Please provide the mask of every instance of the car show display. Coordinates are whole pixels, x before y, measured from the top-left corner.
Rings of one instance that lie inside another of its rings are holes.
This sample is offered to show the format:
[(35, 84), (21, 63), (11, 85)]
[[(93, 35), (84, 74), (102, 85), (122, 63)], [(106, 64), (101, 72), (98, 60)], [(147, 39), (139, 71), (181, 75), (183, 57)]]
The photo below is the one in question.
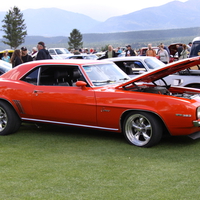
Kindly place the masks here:
[[(71, 59), (73, 60), (47, 60), (35, 61), (23, 64), (0, 76), (0, 135), (6, 135), (17, 131), (20, 127), (21, 122), (48, 123), (90, 128), (118, 132), (122, 132), (129, 143), (136, 146), (143, 147), (149, 147), (157, 144), (160, 140), (165, 132), (173, 136), (178, 135), (187, 135), (193, 138), (198, 138), (200, 133), (200, 90), (192, 88), (176, 87), (167, 84), (163, 79), (166, 76), (191, 67), (191, 66), (200, 64), (200, 56), (179, 61), (171, 65), (166, 65), (160, 68), (155, 69), (137, 76), (131, 79), (112, 62), (107, 61), (87, 60)], [(163, 84), (157, 84), (163, 82)]]

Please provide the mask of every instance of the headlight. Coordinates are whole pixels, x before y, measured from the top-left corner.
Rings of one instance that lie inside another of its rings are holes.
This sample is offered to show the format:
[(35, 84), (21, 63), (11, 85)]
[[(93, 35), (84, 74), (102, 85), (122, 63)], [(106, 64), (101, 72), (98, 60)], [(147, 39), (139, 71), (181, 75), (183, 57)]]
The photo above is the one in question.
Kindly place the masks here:
[(198, 107), (197, 110), (197, 118), (200, 119), (200, 107)]

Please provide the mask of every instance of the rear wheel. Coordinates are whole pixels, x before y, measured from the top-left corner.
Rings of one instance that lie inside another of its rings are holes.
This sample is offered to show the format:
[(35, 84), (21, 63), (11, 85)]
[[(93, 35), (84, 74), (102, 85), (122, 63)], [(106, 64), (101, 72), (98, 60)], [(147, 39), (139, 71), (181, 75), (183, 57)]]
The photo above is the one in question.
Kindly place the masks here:
[(0, 135), (7, 135), (16, 132), (19, 128), (21, 124), (21, 120), (20, 119), (14, 110), (8, 103), (1, 101), (0, 102)]
[(123, 132), (125, 136), (125, 137), (130, 144), (140, 147), (150, 147), (158, 143), (160, 140), (162, 136), (163, 130), (162, 123), (157, 118), (157, 117), (150, 113), (145, 112), (141, 112), (137, 111), (139, 112), (132, 112), (127, 115), (124, 121), (123, 126)]

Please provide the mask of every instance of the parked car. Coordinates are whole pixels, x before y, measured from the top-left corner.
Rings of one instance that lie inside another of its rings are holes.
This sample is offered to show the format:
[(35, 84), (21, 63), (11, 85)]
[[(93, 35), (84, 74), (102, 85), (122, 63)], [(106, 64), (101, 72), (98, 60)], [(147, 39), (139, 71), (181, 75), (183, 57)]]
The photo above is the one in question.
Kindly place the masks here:
[(12, 68), (12, 67), (11, 63), (10, 63), (0, 60), (0, 75), (1, 75), (11, 70)]
[(165, 64), (156, 58), (155, 57), (143, 56), (130, 56), (126, 57), (117, 57), (105, 59), (103, 60), (111, 61), (113, 62), (128, 75), (131, 77), (133, 77), (136, 75), (141, 74), (150, 70), (151, 70), (165, 66)]
[[(128, 75), (132, 78), (140, 74), (145, 73), (149, 71), (157, 68), (161, 68), (165, 66), (166, 65), (159, 60), (153, 57), (143, 56), (133, 56), (131, 57), (125, 57), (113, 58), (105, 59), (105, 60), (114, 62), (114, 63)], [(168, 76), (163, 79), (168, 83), (166, 84), (170, 84), (174, 86), (188, 87), (199, 88), (200, 90), (200, 65), (193, 64), (195, 65), (191, 66), (192, 69), (189, 68), (175, 73)], [(170, 63), (169, 66), (174, 66), (174, 63)]]
[(4, 54), (6, 50), (7, 51), (9, 56), (11, 57), (14, 51), (15, 50), (9, 49), (4, 50), (0, 51), (0, 60), (3, 56), (3, 52)]
[(176, 62), (172, 65), (166, 65), (135, 77), (131, 79), (112, 62), (93, 60), (44, 60), (25, 63), (11, 70), (0, 77), (0, 135), (6, 135), (15, 132), (19, 129), (21, 122), (46, 123), (65, 125), (105, 130), (124, 133), (125, 137), (130, 144), (141, 147), (149, 147), (158, 143), (165, 132), (175, 135), (187, 135), (194, 138), (198, 138), (200, 133), (200, 90), (192, 88), (173, 87), (163, 82), (163, 85), (157, 85), (155, 82), (167, 76), (195, 65), (200, 65), (200, 57), (196, 57)]
[(86, 59), (95, 60), (99, 57), (94, 54), (80, 54), (78, 55), (72, 55), (68, 57), (65, 58), (68, 59)]
[(48, 50), (53, 59), (57, 59), (61, 58), (62, 59), (67, 59), (65, 58), (72, 55), (74, 54), (72, 54), (65, 48), (49, 48)]
[(191, 57), (200, 56), (200, 37), (197, 37), (193, 39), (191, 48), (189, 57)]

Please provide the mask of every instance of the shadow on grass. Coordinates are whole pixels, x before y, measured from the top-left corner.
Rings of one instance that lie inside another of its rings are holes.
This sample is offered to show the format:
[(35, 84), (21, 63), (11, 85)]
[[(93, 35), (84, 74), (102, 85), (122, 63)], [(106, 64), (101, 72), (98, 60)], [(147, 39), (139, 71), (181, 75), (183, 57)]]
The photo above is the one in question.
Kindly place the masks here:
[(53, 136), (60, 137), (65, 140), (67, 140), (69, 136), (71, 140), (72, 139), (77, 139), (98, 140), (111, 140), (116, 141), (119, 143), (124, 141), (126, 142), (124, 137), (122, 133), (111, 132), (98, 130), (94, 129), (83, 128), (67, 126), (56, 125), (48, 124), (28, 124), (24, 123), (16, 134), (23, 134), (28, 136), (33, 135), (38, 135), (42, 137), (49, 137)]
[[(77, 127), (64, 126), (48, 124), (28, 124), (26, 123), (22, 125), (20, 129), (16, 134), (21, 134), (26, 135), (29, 137), (31, 136), (38, 135), (41, 137), (55, 137), (60, 138), (67, 141), (68, 140), (89, 140), (87, 141), (94, 140), (106, 140), (104, 141), (111, 140), (115, 143), (117, 142), (117, 146), (121, 143), (126, 144), (128, 145), (122, 133), (111, 132), (98, 130), (94, 129), (81, 128)], [(185, 146), (190, 146), (200, 142), (200, 140), (198, 139), (194, 140), (190, 138), (187, 136), (164, 136), (157, 146), (167, 148), (165, 147), (174, 148)]]

